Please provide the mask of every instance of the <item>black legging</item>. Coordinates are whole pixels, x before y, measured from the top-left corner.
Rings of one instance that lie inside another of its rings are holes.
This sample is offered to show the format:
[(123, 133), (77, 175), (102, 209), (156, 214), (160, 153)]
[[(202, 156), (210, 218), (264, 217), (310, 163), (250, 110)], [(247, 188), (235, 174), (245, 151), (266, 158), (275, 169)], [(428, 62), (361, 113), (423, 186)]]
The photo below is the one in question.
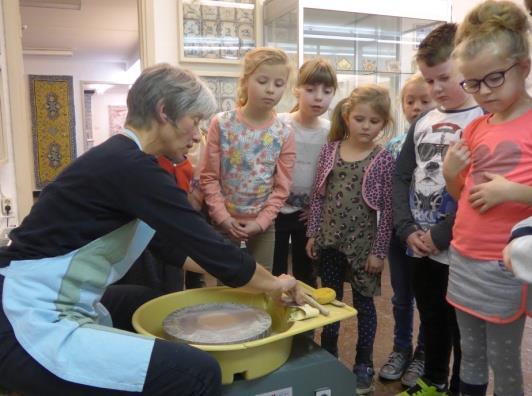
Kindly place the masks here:
[[(352, 288), (353, 298), (353, 306), (358, 311), (357, 318), (358, 337), (356, 349), (357, 351), (355, 362), (356, 364), (361, 363), (372, 366), (372, 354), (377, 325), (377, 316), (373, 297), (364, 296)], [(337, 299), (342, 300), (343, 296), (343, 287), (345, 280), (346, 269), (349, 264), (344, 254), (333, 249), (326, 249), (320, 252), (320, 274), (322, 286), (334, 289), (336, 292)], [(321, 338), (321, 346), (337, 357), (337, 342), (339, 334), (340, 324), (338, 321), (330, 325), (324, 326)]]
[(285, 214), (279, 213), (275, 221), (275, 241), (274, 258), (272, 270), (273, 275), (277, 276), (288, 271), (289, 243), (291, 239), (292, 265), (292, 272), (295, 278), (313, 287), (317, 285), (313, 261), (307, 255), (305, 249), (307, 241), (306, 234), (306, 224), (298, 219), (301, 214), (301, 211), (289, 214)]
[(449, 266), (426, 257), (418, 258), (409, 256), (408, 261), (414, 266), (414, 292), (420, 316), (421, 325), (424, 329), (425, 343), (425, 368), (424, 377), (437, 384), (446, 384), (448, 380), (451, 351), (453, 352), (452, 385), (454, 389), (458, 388), (461, 354), (460, 343), (460, 336), (454, 308), (446, 300)]

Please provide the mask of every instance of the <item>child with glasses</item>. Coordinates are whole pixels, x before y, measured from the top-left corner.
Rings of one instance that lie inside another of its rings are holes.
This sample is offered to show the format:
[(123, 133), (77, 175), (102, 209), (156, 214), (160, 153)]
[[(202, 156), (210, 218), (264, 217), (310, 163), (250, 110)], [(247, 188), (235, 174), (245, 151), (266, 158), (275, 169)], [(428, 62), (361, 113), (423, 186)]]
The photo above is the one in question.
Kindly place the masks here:
[(457, 25), (448, 23), (435, 28), (421, 43), (416, 58), (420, 70), (438, 107), (428, 112), (412, 124), (396, 164), (393, 192), (394, 225), (398, 236), (407, 245), (408, 261), (413, 268), (413, 287), (425, 339), (425, 368), (423, 376), (418, 379), (416, 384), (400, 394), (406, 396), (446, 395), (451, 350), (454, 345), (454, 364), (450, 390), (457, 393), (460, 355), (458, 330), (454, 310), (446, 301), (447, 284), (449, 267), (449, 248), (456, 204), (446, 191), (442, 170), (443, 157), (451, 143), (459, 140), (463, 129), (470, 122), (484, 113), (474, 102), (473, 98), (462, 90), (459, 83), (462, 79), (451, 56)]
[(464, 78), (462, 86), (489, 113), (470, 124), (464, 132), (463, 139), (449, 149), (444, 164), (444, 174), (449, 192), (459, 200), (451, 247), (451, 266), (447, 299), (456, 309), (462, 341), (463, 362), (460, 375), (462, 395), (486, 395), (489, 366), (493, 370), (495, 395), (516, 396), (524, 395), (520, 348), (526, 315), (532, 305), (529, 293), (527, 302), (527, 285), (502, 266), (503, 252), (512, 228), (516, 223), (532, 216), (532, 206), (523, 202), (506, 200), (497, 205), (487, 191), (493, 189), (495, 183), (513, 182), (517, 185), (532, 186), (532, 101), (525, 88), (525, 82), (530, 70), (528, 16), (511, 1), (495, 1), (489, 0), (474, 8), (466, 17), (458, 33), (455, 55)]

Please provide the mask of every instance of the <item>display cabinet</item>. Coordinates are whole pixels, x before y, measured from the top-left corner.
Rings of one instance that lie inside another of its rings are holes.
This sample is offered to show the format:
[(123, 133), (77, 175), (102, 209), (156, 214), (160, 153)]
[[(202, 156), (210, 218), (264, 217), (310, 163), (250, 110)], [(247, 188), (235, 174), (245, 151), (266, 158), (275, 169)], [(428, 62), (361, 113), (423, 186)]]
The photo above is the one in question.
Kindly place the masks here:
[[(264, 45), (280, 48), (287, 52), (297, 67), (306, 60), (316, 56), (327, 58), (334, 66), (338, 75), (339, 87), (330, 111), (336, 102), (347, 95), (357, 86), (366, 83), (377, 83), (388, 87), (395, 106), (394, 110), (396, 130), (402, 131), (406, 127), (397, 97), (404, 81), (417, 70), (414, 56), (420, 41), (435, 27), (441, 22), (450, 20), (451, 15), (450, 0), (411, 0), (399, 3), (394, 0), (360, 0), (356, 1), (336, 0), (266, 0), (264, 4)], [(287, 111), (292, 104), (285, 101), (279, 111)]]
[(220, 63), (238, 63), (242, 56), (256, 45), (256, 8), (255, 0), (230, 0), (226, 1), (214, 0), (178, 0), (178, 21), (179, 53), (181, 62)]

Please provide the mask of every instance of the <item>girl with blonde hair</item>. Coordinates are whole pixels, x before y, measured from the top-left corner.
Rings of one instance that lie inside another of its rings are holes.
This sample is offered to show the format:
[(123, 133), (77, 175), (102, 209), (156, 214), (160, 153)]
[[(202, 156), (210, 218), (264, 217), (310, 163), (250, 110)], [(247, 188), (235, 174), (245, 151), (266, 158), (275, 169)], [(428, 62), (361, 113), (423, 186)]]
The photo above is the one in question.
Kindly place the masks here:
[(530, 71), (528, 15), (511, 1), (496, 1), (488, 0), (475, 7), (467, 16), (457, 32), (455, 56), (464, 79), (461, 83), (463, 90), (472, 95), (480, 106), (488, 113), (470, 123), (464, 131), (462, 139), (449, 149), (442, 167), (448, 190), (458, 201), (450, 254), (450, 266), (447, 299), (455, 308), (461, 336), (462, 362), (460, 374), (462, 395), (485, 395), (489, 377), (489, 366), (493, 370), (495, 395), (520, 396), (524, 392), (520, 350), (526, 315), (531, 313), (532, 299), (527, 291), (528, 285), (505, 270), (502, 264), (504, 248), (514, 225), (532, 215), (532, 207), (523, 202), (505, 201), (492, 207), (488, 206), (494, 187), (504, 178), (510, 182), (532, 186), (532, 100), (525, 90), (525, 81)]
[[(391, 154), (376, 143), (382, 132), (391, 122), (391, 102), (387, 89), (377, 85), (367, 85), (356, 88), (349, 96), (338, 103), (333, 113), (329, 143), (323, 146), (320, 152), (311, 201), (307, 232), (307, 254), (312, 258), (320, 260), (319, 272), (323, 286), (333, 288), (339, 300), (343, 298), (343, 284), (346, 280), (352, 285), (353, 303), (358, 312), (358, 335), (355, 364), (353, 370), (357, 378), (357, 394), (366, 394), (372, 391), (374, 373), (372, 356), (377, 323), (377, 318), (373, 296), (380, 294), (381, 274), (388, 251), (392, 228), (391, 186), (394, 160)], [(324, 327), (321, 337), (321, 346), (334, 355), (338, 355), (337, 344), (339, 329), (339, 322)]]
[(274, 108), (281, 99), (289, 80), (290, 70), (288, 57), (282, 50), (271, 48), (257, 48), (244, 55), (243, 69), (238, 86), (237, 109), (217, 114), (212, 120), (209, 128), (206, 147), (201, 167), (200, 184), (211, 219), (226, 235), (238, 244), (244, 242), (252, 255), (269, 269), (272, 270), (275, 232), (272, 223), (288, 196), (292, 177), (292, 171), (295, 160), (295, 140), (293, 131), (278, 118)]

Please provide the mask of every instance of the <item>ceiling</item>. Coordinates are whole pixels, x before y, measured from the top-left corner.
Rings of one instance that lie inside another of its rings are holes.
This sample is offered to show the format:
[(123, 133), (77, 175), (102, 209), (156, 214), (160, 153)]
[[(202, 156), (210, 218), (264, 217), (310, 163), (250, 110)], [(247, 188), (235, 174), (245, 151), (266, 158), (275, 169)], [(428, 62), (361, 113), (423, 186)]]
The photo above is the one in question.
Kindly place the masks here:
[[(21, 17), (23, 28), (22, 42), (25, 53), (42, 54), (50, 54), (51, 50), (72, 50), (72, 56), (77, 59), (116, 62), (125, 62), (128, 66), (138, 60), (138, 33), (137, 0), (21, 0)], [(80, 9), (63, 8), (72, 7), (80, 6)]]

